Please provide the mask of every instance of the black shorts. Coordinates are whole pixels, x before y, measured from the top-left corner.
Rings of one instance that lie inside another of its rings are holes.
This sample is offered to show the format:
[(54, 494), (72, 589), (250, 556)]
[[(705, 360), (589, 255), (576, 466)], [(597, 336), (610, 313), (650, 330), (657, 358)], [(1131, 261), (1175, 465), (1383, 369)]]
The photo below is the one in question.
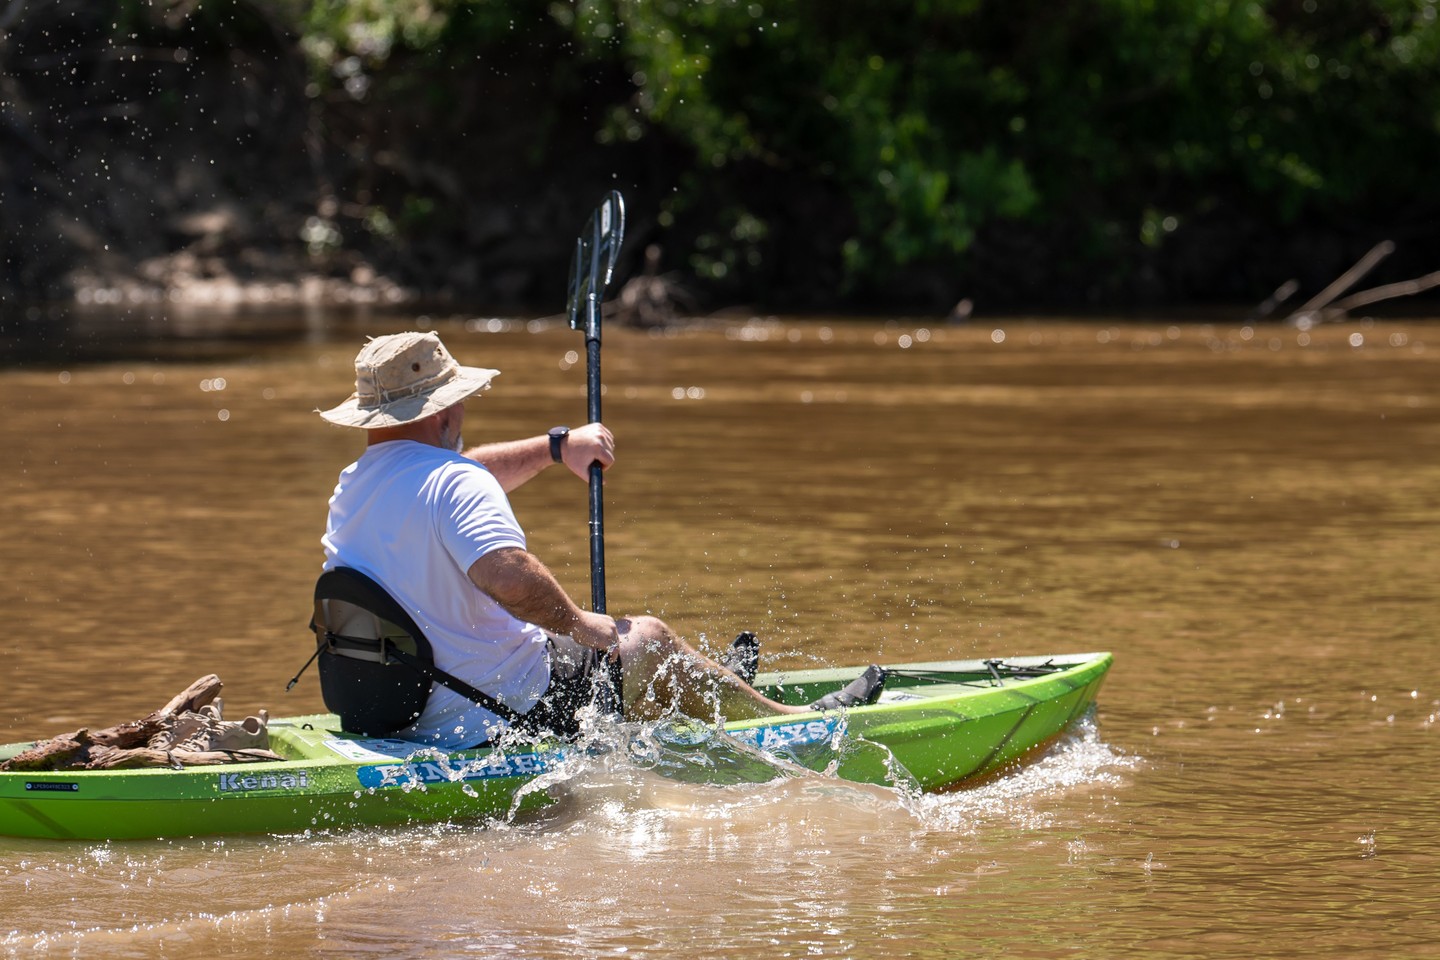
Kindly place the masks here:
[(523, 731), (534, 733), (551, 733), (570, 738), (579, 733), (580, 724), (577, 714), (580, 709), (598, 701), (602, 708), (622, 712), (620, 696), (621, 672), (618, 658), (608, 657), (599, 651), (584, 647), (569, 638), (550, 636), (547, 643), (551, 667), (549, 687), (536, 703), (514, 726)]

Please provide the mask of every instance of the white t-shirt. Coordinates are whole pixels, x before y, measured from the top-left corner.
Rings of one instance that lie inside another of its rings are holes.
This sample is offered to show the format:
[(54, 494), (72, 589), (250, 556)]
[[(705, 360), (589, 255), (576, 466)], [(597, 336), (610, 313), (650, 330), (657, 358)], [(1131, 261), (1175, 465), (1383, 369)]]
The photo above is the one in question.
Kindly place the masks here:
[[(455, 453), (415, 441), (397, 440), (368, 446), (360, 458), (341, 473), (332, 498), (323, 542), (326, 570), (339, 566), (352, 567), (378, 581), (415, 620), (432, 645), (436, 665), (523, 713), (548, 689), (550, 675), (544, 631), (511, 615), (469, 581), (468, 570), (477, 559), (498, 548), (527, 546), (504, 491), (489, 470)], [(497, 716), (438, 683), (416, 723), (394, 735), (451, 749), (482, 743), (501, 722)]]

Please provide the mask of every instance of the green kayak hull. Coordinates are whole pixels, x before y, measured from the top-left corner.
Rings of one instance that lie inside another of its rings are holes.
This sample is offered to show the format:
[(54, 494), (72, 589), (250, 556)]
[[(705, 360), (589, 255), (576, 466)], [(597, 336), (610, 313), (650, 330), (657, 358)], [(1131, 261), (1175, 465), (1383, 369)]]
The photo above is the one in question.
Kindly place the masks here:
[[(446, 753), (405, 741), (362, 737), (343, 732), (333, 714), (271, 720), (270, 747), (286, 761), (182, 768), (0, 772), (0, 835), (56, 839), (137, 839), (249, 833), (285, 834), (368, 826), (507, 816), (552, 802), (541, 776), (585, 748), (563, 742)], [(774, 758), (769, 776), (795, 765), (858, 782), (907, 786), (928, 791), (951, 789), (1005, 770), (1067, 729), (1092, 706), (1112, 660), (1109, 653), (894, 665), (879, 703), (837, 712), (800, 714), (728, 723), (720, 729), (697, 723), (672, 724), (666, 731), (667, 745), (681, 761), (655, 765), (660, 773), (698, 781), (736, 779), (734, 757)], [(781, 702), (806, 704), (852, 680), (862, 667), (761, 674), (756, 685)], [(0, 761), (33, 745), (21, 742), (0, 748)], [(719, 753), (732, 758), (730, 763), (714, 762)], [(687, 764), (686, 753), (706, 760)]]

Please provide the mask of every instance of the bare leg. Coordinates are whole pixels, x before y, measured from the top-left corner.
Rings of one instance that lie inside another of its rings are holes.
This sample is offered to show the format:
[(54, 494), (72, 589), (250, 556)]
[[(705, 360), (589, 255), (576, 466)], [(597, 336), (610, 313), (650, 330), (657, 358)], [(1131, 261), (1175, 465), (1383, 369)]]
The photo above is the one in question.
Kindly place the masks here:
[(710, 718), (718, 711), (723, 719), (732, 720), (806, 712), (809, 708), (785, 705), (765, 697), (730, 671), (701, 654), (674, 633), (663, 621), (650, 615), (616, 621), (621, 638), (618, 648), (622, 667), (624, 704), (627, 718), (640, 720), (655, 719), (675, 710), (692, 717)]

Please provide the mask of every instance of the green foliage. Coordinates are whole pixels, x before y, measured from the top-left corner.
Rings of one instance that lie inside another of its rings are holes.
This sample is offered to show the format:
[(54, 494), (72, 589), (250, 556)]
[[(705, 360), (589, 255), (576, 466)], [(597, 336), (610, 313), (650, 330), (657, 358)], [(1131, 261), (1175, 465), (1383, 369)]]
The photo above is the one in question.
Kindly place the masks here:
[[(672, 201), (670, 214), (725, 208), (760, 171), (783, 172), (827, 185), (851, 205), (853, 232), (838, 239), (849, 285), (879, 285), (905, 264), (959, 262), (987, 226), (1082, 222), (1094, 245), (1076, 254), (1100, 262), (1120, 260), (1135, 246), (1157, 248), (1186, 223), (1226, 206), (1283, 222), (1366, 203), (1394, 207), (1417, 194), (1436, 197), (1428, 179), (1440, 122), (1439, 41), (1433, 0), (1362, 0), (1344, 5), (1311, 0), (1098, 0), (1070, 5), (1022, 0), (936, 0), (898, 4), (866, 0), (692, 0), (582, 0), (573, 7), (573, 30), (590, 57), (624, 57), (636, 94), (621, 116), (630, 140), (655, 127), (693, 147), (696, 170), (711, 173)], [(785, 216), (783, 205), (750, 213), (764, 222)]]
[[(770, 168), (828, 183), (853, 206), (854, 234), (839, 239), (851, 278), (884, 272), (889, 267), (964, 253), (989, 217), (1027, 217), (1040, 199), (1023, 164), (992, 141), (970, 106), (984, 94), (1002, 100), (1020, 95), (1002, 71), (988, 70), (978, 55), (946, 41), (978, 5), (974, 2), (912, 6), (862, 3), (784, 4), (731, 1), (581, 3), (576, 22), (577, 36), (599, 54), (619, 43), (636, 84), (635, 114), (694, 146), (697, 167), (719, 173), (731, 168)], [(705, 189), (673, 201), (676, 211), (712, 203)]]
[[(114, 0), (113, 10), (75, 6), (118, 37), (162, 42), (181, 33), (188, 47), (266, 49), (291, 43), (302, 53), (314, 121), (340, 165), (338, 200), (379, 244), (464, 225), (458, 205), (482, 170), (501, 163), (584, 178), (606, 151), (651, 162), (635, 175), (652, 197), (667, 252), (719, 289), (762, 297), (768, 284), (822, 273), (814, 288), (846, 294), (893, 291), (909, 277), (974, 277), (987, 244), (1038, 252), (1051, 272), (1118, 277), (1135, 261), (1160, 259), (1193, 225), (1216, 221), (1292, 225), (1438, 219), (1440, 195), (1430, 168), (1440, 151), (1440, 35), (1436, 0), (912, 0), (248, 0)], [(484, 119), (484, 163), (467, 150)]]
[(452, 0), (288, 0), (302, 32), (301, 47), (320, 77), (337, 76), (344, 78), (357, 75), (358, 70), (382, 68), (396, 49), (423, 49), (436, 43), (443, 36), (452, 10), (458, 4)]

